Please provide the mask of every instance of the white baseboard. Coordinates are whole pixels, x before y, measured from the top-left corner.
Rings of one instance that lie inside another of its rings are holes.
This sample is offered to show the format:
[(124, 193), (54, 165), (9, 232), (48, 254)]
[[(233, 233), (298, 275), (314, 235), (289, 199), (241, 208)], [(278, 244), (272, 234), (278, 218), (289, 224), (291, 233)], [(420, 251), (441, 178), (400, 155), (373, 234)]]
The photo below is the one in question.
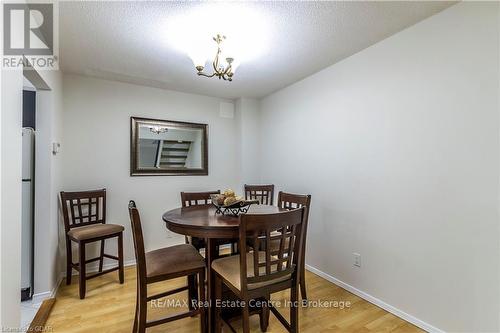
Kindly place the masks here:
[[(31, 302), (35, 304), (40, 303), (47, 299), (55, 297), (62, 281), (66, 276), (66, 272), (61, 272), (58, 278), (57, 282), (52, 290), (38, 293), (34, 294)], [(88, 273), (98, 272), (98, 264), (90, 266), (87, 270), (87, 274)], [(132, 266), (136, 264), (136, 260), (130, 260), (128, 261), (124, 261), (124, 266)], [(110, 268), (117, 266), (115, 263), (110, 263), (108, 264), (104, 264), (103, 267), (104, 270)], [(78, 275), (79, 272), (73, 271), (73, 276)]]
[(381, 300), (344, 282), (316, 268), (306, 264), (306, 269), (311, 272), (319, 276), (356, 295), (373, 304), (418, 327), (428, 332), (435, 333), (444, 333), (444, 331), (433, 326)]
[[(428, 332), (435, 333), (444, 333), (446, 332), (433, 326), (377, 298), (346, 283), (312, 266), (306, 264), (306, 269), (311, 272), (344, 289), (385, 310), (403, 319)], [(41, 302), (46, 299), (51, 298), (55, 296), (60, 285), (66, 274), (65, 272), (61, 272), (59, 279), (54, 288), (50, 291), (34, 294), (32, 302), (37, 303)], [(135, 258), (134, 260), (129, 260), (124, 262), (124, 266), (132, 266), (136, 264)], [(103, 265), (103, 269), (107, 269), (116, 266), (115, 262)], [(90, 267), (86, 272), (95, 272), (98, 270), (98, 266), (96, 265)], [(72, 275), (77, 275), (77, 272)]]
[(31, 302), (35, 304), (40, 303), (47, 299), (54, 298), (60, 285), (62, 281), (62, 276), (58, 276), (58, 280), (52, 289), (52, 290), (44, 292), (38, 293), (33, 294), (33, 296)]

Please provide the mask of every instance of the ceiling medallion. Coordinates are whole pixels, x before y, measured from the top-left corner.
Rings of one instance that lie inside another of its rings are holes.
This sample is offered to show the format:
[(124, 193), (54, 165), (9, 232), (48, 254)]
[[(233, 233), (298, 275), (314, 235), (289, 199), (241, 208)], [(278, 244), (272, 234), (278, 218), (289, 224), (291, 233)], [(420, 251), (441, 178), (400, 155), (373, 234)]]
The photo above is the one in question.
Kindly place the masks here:
[(233, 76), (234, 72), (233, 66), (234, 58), (230, 57), (226, 57), (224, 62), (224, 59), (220, 59), (222, 51), (221, 47), (222, 41), (227, 38), (222, 35), (216, 34), (218, 35), (212, 39), (217, 43), (217, 52), (213, 61), (212, 64), (214, 72), (210, 74), (203, 72), (205, 66), (201, 65), (197, 65), (195, 66), (198, 72), (197, 74), (200, 76), (211, 77), (217, 77), (224, 80), (231, 81)]

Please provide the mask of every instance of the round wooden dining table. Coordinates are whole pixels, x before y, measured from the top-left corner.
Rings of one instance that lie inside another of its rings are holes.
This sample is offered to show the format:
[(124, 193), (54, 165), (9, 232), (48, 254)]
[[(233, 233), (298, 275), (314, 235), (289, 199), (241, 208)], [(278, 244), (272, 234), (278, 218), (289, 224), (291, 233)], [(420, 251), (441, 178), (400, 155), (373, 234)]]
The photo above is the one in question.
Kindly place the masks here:
[[(230, 215), (216, 214), (216, 210), (214, 206), (210, 205), (200, 205), (173, 209), (163, 214), (162, 218), (169, 230), (181, 234), (206, 239), (206, 245), (205, 254), (209, 272), (207, 275), (207, 284), (208, 294), (207, 296), (210, 306), (208, 310), (208, 324), (209, 332), (214, 332), (215, 318), (213, 308), (215, 304), (215, 289), (213, 285), (214, 278), (210, 263), (218, 257), (216, 239), (239, 238), (239, 217)], [(254, 205), (249, 208), (248, 214), (271, 214), (280, 212), (284, 210), (275, 206), (261, 205)]]

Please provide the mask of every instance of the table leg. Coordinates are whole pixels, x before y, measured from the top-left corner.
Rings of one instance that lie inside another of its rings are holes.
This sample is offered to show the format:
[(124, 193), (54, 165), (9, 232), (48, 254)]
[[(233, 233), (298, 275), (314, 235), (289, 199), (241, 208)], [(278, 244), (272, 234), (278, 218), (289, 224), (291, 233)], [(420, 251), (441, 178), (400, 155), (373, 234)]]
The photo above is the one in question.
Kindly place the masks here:
[(211, 268), (211, 264), (213, 260), (217, 258), (216, 248), (216, 244), (215, 239), (207, 238), (206, 249), (207, 268), (208, 272), (207, 277), (208, 301), (210, 305), (208, 311), (208, 332), (213, 333), (215, 330), (215, 287), (214, 285), (215, 277)]

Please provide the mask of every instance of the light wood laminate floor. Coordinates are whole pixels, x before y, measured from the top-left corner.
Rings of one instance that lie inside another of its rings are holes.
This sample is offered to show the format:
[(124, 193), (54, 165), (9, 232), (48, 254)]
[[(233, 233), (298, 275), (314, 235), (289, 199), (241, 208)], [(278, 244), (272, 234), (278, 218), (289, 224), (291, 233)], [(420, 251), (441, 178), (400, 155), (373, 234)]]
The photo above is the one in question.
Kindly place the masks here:
[[(136, 277), (135, 266), (125, 268), (125, 284), (119, 285), (117, 273), (108, 274), (88, 281), (86, 299), (80, 300), (78, 296), (78, 278), (74, 276), (72, 285), (66, 286), (64, 280), (58, 291), (55, 305), (46, 324), (54, 333), (93, 332), (126, 333), (131, 332), (133, 322), (136, 291)], [(344, 301), (344, 309), (337, 307), (312, 307), (300, 309), (300, 332), (322, 332), (326, 333), (341, 332), (398, 332), (410, 333), (423, 331), (409, 323), (362, 299), (314, 274), (307, 272), (306, 279), (310, 301)], [(174, 332), (178, 333), (199, 332), (199, 321), (197, 317), (193, 317), (151, 328), (146, 332)], [(151, 292), (157, 292), (185, 285), (185, 279), (176, 279), (166, 282), (162, 282), (152, 286)], [(179, 311), (179, 308), (161, 307), (151, 309), (149, 318), (156, 318)], [(271, 314), (268, 332), (286, 332), (276, 318)], [(251, 316), (251, 332), (260, 332), (258, 316)], [(271, 299), (278, 301), (284, 301), (289, 299), (289, 292), (275, 293)], [(179, 300), (186, 300), (187, 292), (172, 296)], [(239, 322), (235, 322), (234, 327), (241, 329)], [(288, 310), (283, 308), (285, 314), (288, 319)], [(226, 327), (223, 332), (230, 332)], [(350, 301), (350, 307), (345, 306)]]

